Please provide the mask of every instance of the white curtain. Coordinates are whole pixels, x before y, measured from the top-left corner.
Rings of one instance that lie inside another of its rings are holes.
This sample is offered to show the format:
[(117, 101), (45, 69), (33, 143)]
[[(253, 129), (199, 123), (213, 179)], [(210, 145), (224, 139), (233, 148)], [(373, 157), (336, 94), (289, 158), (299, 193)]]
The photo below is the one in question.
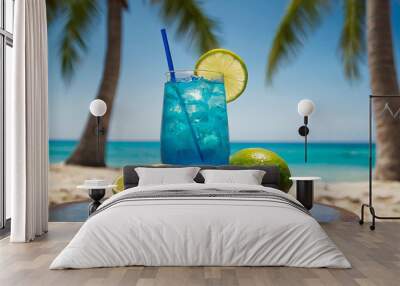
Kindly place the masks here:
[(11, 191), (11, 231), (10, 242), (28, 242), (48, 231), (48, 121), (47, 117), (48, 111), (48, 86), (47, 29), (45, 0), (16, 0), (15, 4), (14, 41), (14, 54), (13, 91), (10, 97), (6, 97), (6, 185)]

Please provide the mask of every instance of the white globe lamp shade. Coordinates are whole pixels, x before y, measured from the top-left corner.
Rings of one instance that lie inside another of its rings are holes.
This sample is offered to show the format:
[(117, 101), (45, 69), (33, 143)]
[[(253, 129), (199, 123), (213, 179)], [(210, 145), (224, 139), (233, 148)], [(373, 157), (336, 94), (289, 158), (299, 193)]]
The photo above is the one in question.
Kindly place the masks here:
[(302, 116), (308, 116), (314, 111), (315, 107), (314, 102), (308, 99), (302, 99), (298, 104), (298, 113)]
[(90, 104), (90, 108), (89, 106), (90, 111), (93, 116), (99, 117), (103, 116), (106, 112), (107, 111), (107, 107), (106, 103), (102, 100), (98, 99), (94, 99)]

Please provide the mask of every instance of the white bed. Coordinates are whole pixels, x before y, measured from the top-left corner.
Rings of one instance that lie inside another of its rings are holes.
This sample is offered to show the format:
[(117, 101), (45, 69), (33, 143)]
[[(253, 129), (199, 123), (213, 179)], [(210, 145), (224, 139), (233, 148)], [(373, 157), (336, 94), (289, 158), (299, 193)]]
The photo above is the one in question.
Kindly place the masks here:
[[(97, 213), (87, 220), (73, 239), (51, 264), (50, 269), (108, 267), (135, 265), (156, 266), (276, 266), (350, 268), (350, 263), (313, 218), (297, 206), (298, 202), (289, 195), (275, 189), (261, 186), (234, 184), (181, 184), (134, 187), (110, 198), (101, 205)], [(170, 197), (134, 197), (150, 190), (152, 194), (175, 190), (183, 194)], [(214, 196), (215, 192), (239, 193), (242, 195)], [(190, 196), (190, 192), (211, 193), (211, 196)], [(262, 192), (261, 197), (253, 197), (251, 191)]]

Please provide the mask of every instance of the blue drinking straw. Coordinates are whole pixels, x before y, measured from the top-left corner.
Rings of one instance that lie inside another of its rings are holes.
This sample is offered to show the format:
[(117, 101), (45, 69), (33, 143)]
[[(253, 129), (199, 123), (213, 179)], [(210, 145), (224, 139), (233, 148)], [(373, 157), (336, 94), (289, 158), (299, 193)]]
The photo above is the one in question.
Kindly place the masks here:
[[(203, 155), (200, 148), (199, 143), (195, 135), (194, 129), (191, 123), (190, 119), (185, 103), (178, 90), (175, 88), (182, 108), (189, 126), (194, 144), (195, 144), (196, 150), (202, 162), (204, 162)], [(176, 80), (174, 68), (171, 54), (168, 41), (167, 34), (165, 29), (164, 27), (161, 31), (164, 46), (168, 65), (172, 83), (177, 81)]]
[(174, 67), (171, 54), (167, 36), (165, 28), (164, 27), (161, 31), (163, 42), (165, 50), (167, 61), (171, 77), (171, 81), (175, 82), (176, 81)]

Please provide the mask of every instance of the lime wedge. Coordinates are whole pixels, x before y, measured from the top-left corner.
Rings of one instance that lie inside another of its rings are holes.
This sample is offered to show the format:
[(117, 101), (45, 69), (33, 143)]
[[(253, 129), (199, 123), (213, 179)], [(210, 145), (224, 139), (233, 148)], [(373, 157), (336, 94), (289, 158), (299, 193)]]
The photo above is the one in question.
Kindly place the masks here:
[(210, 73), (206, 71), (218, 72), (224, 74), (224, 82), (227, 102), (231, 102), (238, 98), (242, 94), (245, 89), (247, 84), (248, 74), (246, 66), (240, 57), (231, 51), (224, 49), (214, 49), (207, 52), (200, 57), (195, 66), (196, 74), (212, 80)]
[(116, 194), (124, 190), (124, 183), (123, 176), (121, 175), (119, 176), (115, 179), (115, 180), (113, 184), (117, 186), (112, 189), (113, 194)]

